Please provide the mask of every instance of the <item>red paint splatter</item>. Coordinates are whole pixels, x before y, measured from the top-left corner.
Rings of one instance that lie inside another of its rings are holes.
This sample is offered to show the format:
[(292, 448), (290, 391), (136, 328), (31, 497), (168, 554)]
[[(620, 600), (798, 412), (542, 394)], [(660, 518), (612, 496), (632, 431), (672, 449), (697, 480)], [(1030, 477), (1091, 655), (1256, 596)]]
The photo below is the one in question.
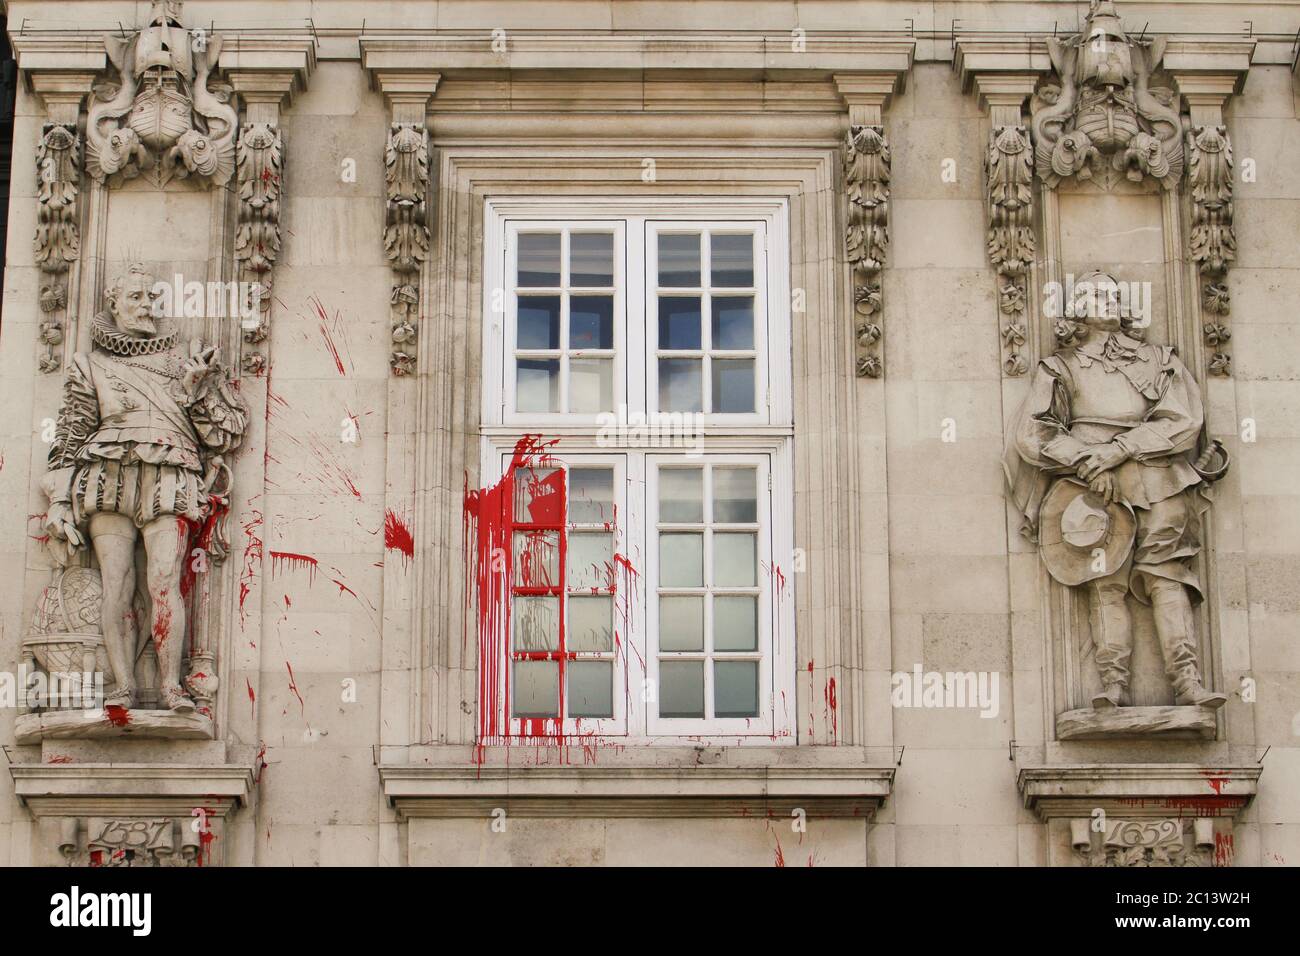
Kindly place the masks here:
[(67, 755), (53, 754), (45, 757), (44, 762), (51, 764), (70, 764), (74, 762), (73, 756)]
[(247, 694), (250, 701), (250, 718), (255, 717), (255, 705), (256, 699), (254, 689), (251, 684), (251, 681), (246, 677)]
[(309, 586), (314, 581), (314, 577), (318, 564), (318, 560), (312, 556), (289, 552), (280, 552), (272, 550), (270, 554), (272, 561), (272, 578), (278, 573), (281, 561), (289, 569), (294, 570), (305, 567), (308, 571), (309, 579)]
[(775, 867), (782, 868), (786, 865), (779, 837), (774, 835), (774, 838), (776, 842), (775, 853)]
[(321, 302), (317, 299), (312, 299), (311, 302), (321, 322), (319, 328), (320, 333), (340, 375), (345, 377), (347, 373), (341, 355), (328, 326), (329, 318)]
[(1223, 867), (1232, 866), (1235, 851), (1233, 833), (1215, 833), (1214, 865)]
[(1215, 793), (1221, 796), (1223, 795), (1223, 789), (1224, 784), (1229, 782), (1228, 778), (1220, 775), (1215, 775), (1213, 771), (1205, 770), (1200, 770), (1201, 774), (1206, 777), (1208, 783)]
[(305, 702), (297, 687), (292, 668), (286, 659), (286, 667), (288, 671), (289, 679), (289, 688), (299, 701), (302, 712), (305, 716)]
[(263, 773), (269, 765), (265, 759), (267, 748), (265, 743), (261, 743), (259, 751), (255, 757), (255, 764), (256, 768), (255, 775), (255, 785), (260, 783)]
[(384, 541), (386, 550), (397, 550), (404, 556), (404, 566), (413, 559), (414, 543), (412, 532), (404, 519), (396, 514), (391, 509), (385, 511), (384, 528)]
[(129, 711), (125, 708), (119, 705), (107, 705), (104, 710), (106, 718), (114, 727), (126, 727), (131, 721), (131, 717)]
[(833, 676), (828, 681), (824, 692), (831, 726), (832, 742), (837, 742), (838, 738), (837, 713), (837, 701), (836, 682)]

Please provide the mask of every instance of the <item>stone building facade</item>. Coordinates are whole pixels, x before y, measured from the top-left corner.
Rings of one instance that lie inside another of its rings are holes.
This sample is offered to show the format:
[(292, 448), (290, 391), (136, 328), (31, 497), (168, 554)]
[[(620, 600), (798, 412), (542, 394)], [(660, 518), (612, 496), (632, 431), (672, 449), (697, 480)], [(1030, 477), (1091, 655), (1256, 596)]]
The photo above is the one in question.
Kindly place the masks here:
[(1300, 861), (1300, 611), (1293, 574), (1300, 568), (1300, 354), (1288, 308), (1300, 291), (1296, 3), (966, 2), (307, 0), (8, 0), (7, 25), (19, 72), (0, 358), (0, 579), (0, 702), (0, 862), (106, 865), (742, 864), (747, 865), (1284, 865)]

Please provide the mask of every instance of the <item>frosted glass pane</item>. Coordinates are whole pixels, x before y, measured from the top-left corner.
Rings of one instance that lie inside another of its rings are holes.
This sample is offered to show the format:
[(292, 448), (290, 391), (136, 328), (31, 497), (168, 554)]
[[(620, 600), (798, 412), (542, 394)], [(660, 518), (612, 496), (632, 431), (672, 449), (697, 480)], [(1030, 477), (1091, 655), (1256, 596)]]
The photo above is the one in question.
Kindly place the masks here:
[(702, 391), (702, 359), (659, 359), (659, 408), (664, 411), (681, 412), (703, 412)]
[(757, 493), (756, 470), (752, 468), (729, 468), (715, 467), (712, 472), (713, 484), (713, 522), (725, 524), (752, 523), (757, 522)]
[(519, 587), (542, 588), (547, 587), (558, 587), (560, 583), (559, 566), (559, 548), (560, 536), (558, 531), (515, 531), (514, 536), (514, 586)]
[(566, 666), (568, 685), (566, 700), (566, 709), (570, 717), (603, 718), (612, 717), (612, 661), (570, 661)]
[(661, 717), (700, 718), (704, 716), (704, 661), (665, 661), (661, 660), (659, 665), (660, 683), (658, 690), (659, 696), (659, 712)]
[(572, 467), (569, 472), (569, 521), (573, 523), (612, 523), (614, 519), (614, 473), (611, 467)]
[(515, 661), (513, 669), (513, 684), (512, 688), (513, 708), (512, 712), (515, 717), (558, 717), (559, 695), (559, 678), (558, 661)]
[(568, 537), (567, 548), (567, 586), (570, 590), (607, 589), (611, 587), (613, 576), (613, 533), (603, 532), (571, 532)]
[(582, 596), (570, 595), (568, 599), (568, 618), (566, 624), (566, 645), (570, 652), (605, 652), (612, 650), (612, 618), (613, 598), (608, 596)]
[(699, 587), (703, 585), (703, 535), (698, 533), (666, 533), (660, 535), (660, 586), (665, 587)]
[(575, 359), (570, 359), (570, 392), (569, 411), (591, 413), (613, 411), (613, 361), (609, 359)]
[(703, 596), (664, 596), (659, 598), (659, 648), (666, 651), (702, 651), (704, 646), (703, 635)]
[(516, 410), (520, 412), (559, 412), (559, 385), (560, 359), (517, 359)]
[(753, 651), (757, 649), (757, 598), (749, 596), (714, 596), (713, 601), (713, 648), (718, 651)]
[(703, 471), (699, 468), (662, 468), (659, 472), (659, 521), (663, 523), (703, 523)]
[(532, 652), (554, 651), (559, 649), (559, 598), (547, 596), (516, 596), (513, 600), (512, 615), (513, 649), (517, 651)]
[(714, 715), (720, 718), (757, 717), (758, 705), (758, 661), (720, 661), (714, 663)]
[(754, 586), (756, 582), (756, 535), (741, 533), (715, 533), (713, 537), (713, 585), (719, 587), (739, 587)]

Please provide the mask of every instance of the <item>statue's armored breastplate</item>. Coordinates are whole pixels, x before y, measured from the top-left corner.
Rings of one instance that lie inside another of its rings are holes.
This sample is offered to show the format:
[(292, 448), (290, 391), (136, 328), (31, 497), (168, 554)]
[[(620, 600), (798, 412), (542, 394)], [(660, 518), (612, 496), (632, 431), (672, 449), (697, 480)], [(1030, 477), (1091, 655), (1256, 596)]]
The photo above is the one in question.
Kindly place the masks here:
[(1144, 420), (1153, 404), (1137, 388), (1121, 368), (1113, 365), (1107, 371), (1107, 363), (1076, 352), (1066, 359), (1072, 380), (1070, 410), (1072, 420), (1136, 425)]
[(168, 445), (197, 449), (195, 437), (181, 407), (180, 396), (181, 363), (178, 349), (161, 353), (128, 358), (96, 351), (90, 361), (100, 416), (99, 429), (91, 442), (120, 441)]

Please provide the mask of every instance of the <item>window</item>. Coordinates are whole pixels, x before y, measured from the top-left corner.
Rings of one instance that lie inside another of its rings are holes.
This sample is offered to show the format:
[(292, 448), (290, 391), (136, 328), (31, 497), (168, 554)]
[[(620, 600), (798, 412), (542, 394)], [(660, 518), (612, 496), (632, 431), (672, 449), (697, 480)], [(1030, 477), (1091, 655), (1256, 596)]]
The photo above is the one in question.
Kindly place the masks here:
[(614, 736), (650, 742), (690, 739), (794, 741), (794, 595), (780, 555), (792, 555), (789, 300), (782, 202), (576, 202), (489, 202), (486, 216), (483, 457), (484, 483), (507, 497), (506, 527), (478, 541), (508, 541), (500, 586), (479, 584), (501, 607), (499, 613), (480, 605), (480, 723), (511, 736)]

